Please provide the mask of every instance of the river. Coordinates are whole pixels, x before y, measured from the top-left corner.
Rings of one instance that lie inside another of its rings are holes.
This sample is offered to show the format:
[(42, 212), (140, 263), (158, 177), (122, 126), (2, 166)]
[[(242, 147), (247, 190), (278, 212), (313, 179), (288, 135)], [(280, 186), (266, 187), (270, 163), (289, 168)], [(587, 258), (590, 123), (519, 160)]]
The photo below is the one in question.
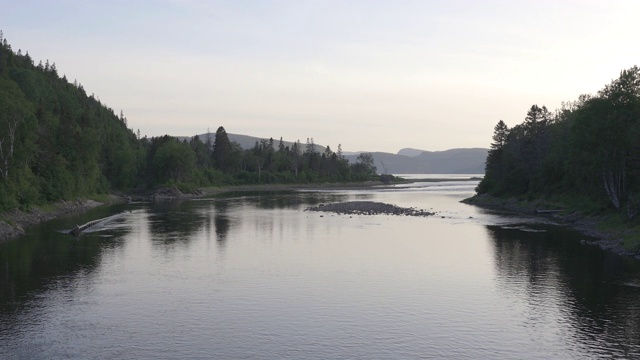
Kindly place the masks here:
[[(472, 194), (477, 181), (454, 175), (450, 181), (430, 181), (379, 189), (332, 191), (240, 193), (209, 199), (100, 207), (80, 216), (59, 219), (31, 228), (24, 237), (0, 245), (0, 359), (541, 359), (640, 358), (640, 264), (636, 261), (580, 244), (580, 234), (533, 217), (484, 210), (458, 202)], [(434, 211), (435, 217), (342, 215), (303, 211), (315, 204), (352, 200), (371, 200)], [(90, 220), (125, 212), (123, 216), (77, 238), (58, 232)]]

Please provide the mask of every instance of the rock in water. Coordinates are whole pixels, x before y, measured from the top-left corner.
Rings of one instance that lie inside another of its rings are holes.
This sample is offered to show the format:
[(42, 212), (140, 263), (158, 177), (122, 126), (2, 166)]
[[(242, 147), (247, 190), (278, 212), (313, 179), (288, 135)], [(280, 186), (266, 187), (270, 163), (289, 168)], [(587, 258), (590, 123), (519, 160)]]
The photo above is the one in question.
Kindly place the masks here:
[(321, 204), (317, 206), (307, 208), (306, 211), (312, 211), (333, 212), (339, 214), (362, 215), (379, 215), (383, 214), (390, 215), (419, 216), (433, 216), (435, 213), (420, 209), (400, 207), (390, 204), (368, 201), (350, 201), (352, 202), (347, 202), (327, 204)]

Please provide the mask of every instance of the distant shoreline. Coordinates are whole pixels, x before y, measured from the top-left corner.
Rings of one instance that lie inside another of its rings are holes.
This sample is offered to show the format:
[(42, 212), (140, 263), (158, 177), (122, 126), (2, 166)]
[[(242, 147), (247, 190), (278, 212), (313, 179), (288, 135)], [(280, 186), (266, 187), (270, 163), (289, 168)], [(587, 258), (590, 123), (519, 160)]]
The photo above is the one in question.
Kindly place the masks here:
[(370, 189), (376, 187), (391, 187), (396, 184), (402, 184), (414, 182), (415, 181), (402, 180), (402, 181), (386, 184), (380, 181), (373, 181), (349, 183), (329, 183), (307, 184), (261, 184), (239, 185), (234, 185), (217, 188), (209, 188), (203, 189), (205, 196), (231, 192), (271, 191), (306, 190), (312, 191), (319, 190), (357, 190)]

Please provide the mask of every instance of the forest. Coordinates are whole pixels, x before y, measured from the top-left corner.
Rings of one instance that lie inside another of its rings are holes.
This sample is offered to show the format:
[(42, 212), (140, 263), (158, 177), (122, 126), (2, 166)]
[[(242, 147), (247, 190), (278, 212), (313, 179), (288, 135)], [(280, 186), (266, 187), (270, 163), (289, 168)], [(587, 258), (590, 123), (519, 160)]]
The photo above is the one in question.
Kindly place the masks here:
[(479, 194), (487, 194), (498, 197), (515, 197), (523, 200), (550, 199), (587, 212), (596, 213), (617, 212), (632, 220), (640, 210), (640, 69), (636, 66), (620, 72), (620, 76), (595, 94), (582, 95), (575, 101), (563, 103), (559, 110), (551, 112), (544, 106), (532, 105), (522, 123), (510, 128), (501, 120), (495, 126), (491, 148), (487, 156), (485, 176), (475, 191)]
[(377, 175), (371, 154), (361, 154), (356, 163), (351, 164), (342, 156), (340, 144), (335, 153), (328, 146), (323, 153), (318, 153), (312, 138), (303, 145), (298, 141), (292, 147), (284, 146), (281, 140), (266, 139), (256, 143), (253, 149), (243, 149), (236, 143), (230, 142), (223, 126), (218, 127), (214, 138), (182, 140), (169, 136), (147, 138), (128, 128), (127, 120), (122, 111), (118, 114), (99, 100), (94, 94), (88, 95), (80, 83), (58, 74), (55, 63), (39, 61), (37, 66), (27, 52), (14, 51), (0, 30), (0, 212), (16, 208), (27, 209), (31, 206), (115, 191), (145, 191), (159, 187), (172, 186), (188, 191), (201, 187), (237, 184), (341, 182), (370, 180)]

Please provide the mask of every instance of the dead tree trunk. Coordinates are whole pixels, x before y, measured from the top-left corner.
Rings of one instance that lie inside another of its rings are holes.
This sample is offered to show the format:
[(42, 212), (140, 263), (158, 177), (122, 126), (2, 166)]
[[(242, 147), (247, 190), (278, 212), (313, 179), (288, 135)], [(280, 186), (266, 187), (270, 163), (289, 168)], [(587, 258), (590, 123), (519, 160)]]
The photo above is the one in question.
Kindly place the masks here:
[(619, 180), (620, 175), (614, 175), (612, 171), (607, 171), (603, 174), (604, 186), (605, 190), (610, 200), (616, 209), (620, 208), (621, 199), (620, 188), (620, 178)]
[(2, 166), (0, 169), (0, 174), (5, 181), (8, 179), (9, 173), (9, 168), (14, 152), (16, 131), (18, 123), (17, 119), (7, 120), (8, 133), (6, 138), (4, 135), (0, 141), (0, 165)]

